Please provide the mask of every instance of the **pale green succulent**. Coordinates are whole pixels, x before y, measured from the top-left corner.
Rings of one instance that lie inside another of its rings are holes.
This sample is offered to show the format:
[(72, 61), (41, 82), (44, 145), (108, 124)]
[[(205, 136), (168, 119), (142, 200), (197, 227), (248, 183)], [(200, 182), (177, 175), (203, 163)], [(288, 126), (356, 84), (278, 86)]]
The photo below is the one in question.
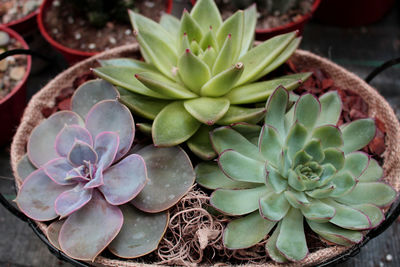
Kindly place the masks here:
[(244, 11), (239, 11), (223, 22), (217, 7), (213, 0), (199, 0), (190, 13), (184, 12), (180, 21), (169, 15), (163, 15), (160, 24), (130, 10), (131, 21), (145, 62), (123, 58), (100, 61), (102, 66), (93, 70), (96, 75), (120, 87), (126, 89), (121, 97), (121, 101), (135, 113), (149, 120), (155, 120), (152, 124), (141, 124), (140, 129), (151, 131), (155, 146), (173, 146), (188, 140), (188, 146), (196, 154), (204, 159), (211, 159), (216, 155), (209, 142), (208, 134), (214, 124), (223, 125), (239, 122), (258, 123), (265, 114), (265, 107), (243, 106), (241, 105), (265, 102), (274, 89), (281, 85), (291, 90), (297, 87), (310, 76), (310, 73), (293, 74), (267, 81), (258, 81), (263, 77), (284, 63), (295, 51), (300, 41), (295, 32), (277, 36), (253, 48), (253, 40), (256, 22), (256, 10), (253, 6)]
[[(218, 165), (211, 163), (202, 163), (197, 166), (197, 182), (201, 185), (214, 190), (209, 201), (217, 210), (232, 216), (246, 215), (233, 220), (228, 224), (224, 233), (224, 245), (231, 249), (249, 248), (271, 234), (265, 247), (272, 260), (279, 262), (303, 260), (308, 253), (303, 223), (304, 219), (312, 230), (325, 240), (338, 244), (347, 246), (360, 242), (363, 238), (363, 230), (371, 229), (378, 226), (385, 218), (381, 208), (389, 206), (396, 197), (396, 191), (385, 183), (378, 181), (383, 175), (383, 170), (375, 159), (363, 152), (357, 151), (367, 145), (375, 135), (375, 124), (373, 119), (362, 119), (337, 127), (342, 108), (342, 104), (337, 92), (328, 92), (318, 99), (309, 93), (298, 97), (293, 94), (292, 99), (298, 98), (292, 107), (289, 94), (284, 88), (278, 88), (267, 101), (264, 127), (242, 124), (231, 127), (220, 127), (211, 133), (211, 141), (219, 156)], [(255, 137), (259, 133), (258, 141)]]

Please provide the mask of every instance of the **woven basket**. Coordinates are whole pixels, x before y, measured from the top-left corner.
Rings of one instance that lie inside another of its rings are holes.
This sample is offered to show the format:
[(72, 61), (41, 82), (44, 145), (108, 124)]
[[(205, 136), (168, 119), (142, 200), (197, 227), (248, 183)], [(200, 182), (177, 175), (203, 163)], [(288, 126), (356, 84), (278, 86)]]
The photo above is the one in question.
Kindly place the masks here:
[[(364, 99), (369, 106), (369, 112), (371, 117), (377, 117), (384, 123), (387, 133), (385, 142), (386, 148), (384, 155), (384, 181), (394, 187), (396, 191), (400, 191), (400, 152), (400, 142), (400, 125), (393, 111), (390, 106), (380, 94), (358, 77), (350, 72), (326, 59), (320, 57), (306, 51), (299, 50), (293, 55), (292, 60), (294, 64), (303, 66), (308, 68), (320, 68), (330, 75), (335, 82), (340, 88), (355, 91)], [(25, 111), (22, 121), (13, 140), (11, 148), (11, 163), (17, 187), (21, 186), (22, 182), (17, 173), (17, 163), (26, 152), (26, 146), (28, 138), (33, 128), (41, 122), (44, 118), (40, 111), (45, 107), (53, 107), (57, 96), (61, 88), (71, 85), (74, 79), (91, 68), (97, 66), (96, 60), (117, 57), (132, 57), (141, 58), (137, 44), (133, 44), (116, 48), (97, 55), (82, 62), (72, 67), (60, 74), (50, 82), (32, 98), (28, 106)], [(293, 266), (316, 265), (336, 257), (341, 254), (345, 253), (349, 249), (341, 246), (331, 246), (309, 254), (302, 262), (286, 264), (289, 266)], [(94, 264), (109, 266), (150, 266), (152, 265), (131, 261), (110, 259), (100, 256), (95, 259)], [(47, 226), (42, 223), (36, 222), (37, 226), (44, 232)], [(271, 266), (283, 266), (282, 264), (278, 265), (271, 262)]]

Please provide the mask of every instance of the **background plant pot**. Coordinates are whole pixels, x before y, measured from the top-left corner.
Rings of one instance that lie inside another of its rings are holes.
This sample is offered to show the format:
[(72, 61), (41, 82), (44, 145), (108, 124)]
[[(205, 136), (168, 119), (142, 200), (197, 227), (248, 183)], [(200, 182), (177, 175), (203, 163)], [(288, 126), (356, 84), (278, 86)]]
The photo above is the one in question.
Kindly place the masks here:
[[(15, 131), (16, 126), (19, 124), (24, 109), (26, 105), (26, 86), (28, 77), (31, 70), (31, 66), (32, 62), (30, 56), (27, 56), (27, 61), (26, 70), (23, 78), (4, 98), (0, 100), (0, 120), (2, 124), (0, 135), (0, 146), (2, 146), (9, 143)], [(11, 37), (15, 39), (20, 43), (21, 43), (24, 49), (29, 49), (28, 45), (20, 35), (13, 30), (4, 26), (0, 25), (0, 30), (8, 33)]]
[(10, 22), (2, 25), (6, 27), (7, 27), (21, 34), (24, 34), (31, 31), (35, 29), (37, 25), (36, 18), (39, 12), (39, 8), (24, 17)]
[(320, 6), (315, 14), (315, 18), (324, 23), (345, 27), (348, 26), (359, 26), (369, 24), (377, 21), (383, 17), (390, 9), (394, 4), (396, 0), (353, 0), (349, 1), (345, 0), (322, 0)]
[[(37, 18), (37, 22), (40, 32), (45, 39), (57, 50), (61, 53), (70, 65), (72, 65), (80, 61), (99, 53), (100, 52), (88, 52), (69, 48), (60, 43), (53, 39), (46, 29), (45, 22), (46, 11), (51, 7), (53, 0), (45, 0), (39, 8), (39, 12)], [(166, 12), (171, 13), (173, 2), (173, 0), (166, 0)]]
[[(350, 88), (356, 91), (369, 105), (371, 114), (382, 120), (387, 130), (387, 135), (385, 146), (387, 156), (384, 161), (385, 181), (390, 184), (398, 191), (400, 190), (400, 167), (398, 163), (400, 159), (400, 127), (397, 118), (387, 102), (371, 87), (355, 75), (328, 60), (315, 55), (309, 52), (298, 50), (292, 58), (292, 62), (297, 65), (301, 65), (307, 68), (320, 68), (330, 74), (336, 85), (342, 88)], [(17, 173), (17, 163), (26, 152), (26, 145), (28, 137), (33, 129), (44, 117), (41, 111), (44, 108), (50, 108), (54, 105), (54, 101), (62, 88), (70, 85), (75, 78), (96, 65), (98, 59), (121, 57), (132, 57), (139, 58), (140, 56), (137, 43), (120, 47), (104, 52), (73, 66), (56, 77), (34, 96), (26, 109), (21, 123), (14, 138), (11, 150), (11, 160), (13, 171), (17, 186), (20, 187), (22, 182)], [(289, 263), (288, 266), (323, 265), (353, 256), (359, 249), (363, 245), (387, 227), (384, 222), (383, 227), (375, 229), (374, 235), (369, 236), (373, 231), (369, 233), (362, 243), (351, 248), (340, 246), (330, 246), (311, 253), (301, 263)], [(106, 253), (96, 258), (94, 263), (74, 262), (78, 266), (100, 265), (111, 266), (153, 266), (155, 265), (138, 264), (142, 259), (136, 261), (125, 261), (121, 259), (108, 258)], [(64, 260), (73, 261), (48, 243), (42, 232), (46, 231), (47, 225), (29, 220), (28, 223), (57, 256)], [(271, 262), (267, 262), (272, 266), (279, 266)], [(398, 202), (392, 206), (398, 206)], [(394, 221), (388, 220), (389, 224)]]
[[(270, 28), (256, 28), (256, 37), (255, 35), (256, 40), (260, 40), (261, 41), (266, 40), (277, 35), (294, 31), (298, 30), (299, 31), (298, 35), (301, 36), (304, 29), (305, 24), (310, 20), (313, 14), (317, 9), (320, 4), (321, 0), (315, 0), (312, 6), (312, 8), (310, 12), (304, 15), (298, 20), (278, 27)], [(196, 0), (191, 0), (192, 5), (196, 4)]]

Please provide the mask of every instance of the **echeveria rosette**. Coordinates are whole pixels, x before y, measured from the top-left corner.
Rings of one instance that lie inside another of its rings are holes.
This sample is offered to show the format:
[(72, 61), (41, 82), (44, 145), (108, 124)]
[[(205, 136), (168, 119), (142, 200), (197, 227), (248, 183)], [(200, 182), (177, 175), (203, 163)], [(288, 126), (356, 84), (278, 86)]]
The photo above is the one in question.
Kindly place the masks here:
[(198, 0), (190, 13), (185, 10), (180, 21), (169, 14), (163, 15), (159, 24), (137, 13), (130, 11), (130, 15), (136, 37), (140, 45), (140, 49), (145, 62), (132, 59), (122, 58), (100, 61), (102, 67), (94, 69), (94, 73), (105, 80), (132, 92), (121, 95), (121, 99), (134, 113), (152, 121), (153, 125), (141, 124), (141, 129), (151, 132), (154, 144), (160, 147), (173, 146), (187, 141), (188, 146), (195, 154), (203, 159), (210, 159), (216, 156), (209, 142), (208, 133), (218, 125), (227, 125), (240, 122), (256, 123), (263, 119), (265, 108), (252, 105), (243, 105), (265, 102), (269, 96), (278, 86), (282, 85), (291, 90), (297, 87), (310, 76), (310, 73), (293, 74), (269, 80), (260, 81), (260, 79), (281, 65), (293, 54), (300, 42), (295, 32), (279, 35), (253, 48), (253, 42), (257, 13), (254, 5), (243, 11), (238, 11), (223, 22), (216, 4), (211, 0)]
[[(92, 260), (107, 247), (116, 255), (125, 258), (135, 258), (155, 250), (166, 229), (169, 215), (166, 210), (175, 204), (189, 189), (193, 183), (194, 177), (193, 168), (185, 153), (179, 148), (170, 148), (163, 150), (166, 160), (159, 160), (160, 150), (151, 146), (146, 147), (134, 154), (130, 152), (135, 132), (134, 121), (129, 110), (117, 100), (119, 93), (111, 84), (101, 80), (94, 80), (86, 83), (77, 89), (72, 99), (72, 111), (57, 112), (41, 123), (33, 130), (28, 142), (28, 153), (18, 164), (18, 174), (24, 181), (18, 193), (16, 201), (20, 209), (29, 217), (38, 221), (49, 221), (60, 218), (48, 226), (47, 235), (51, 243), (72, 258), (83, 260)], [(156, 159), (163, 171), (159, 171), (150, 163)], [(158, 187), (158, 196), (150, 195), (155, 183)], [(144, 209), (139, 205), (147, 201), (151, 198), (150, 204)], [(159, 190), (168, 183), (172, 184), (171, 189)], [(170, 168), (180, 169), (179, 175), (173, 174)], [(157, 201), (164, 203), (158, 206)], [(176, 186), (175, 181), (181, 183)]]
[[(271, 258), (277, 262), (300, 261), (308, 254), (303, 221), (323, 239), (336, 244), (348, 246), (360, 242), (363, 238), (363, 231), (377, 227), (384, 219), (383, 208), (391, 204), (397, 194), (393, 188), (381, 181), (383, 170), (375, 159), (363, 152), (357, 151), (369, 143), (375, 135), (375, 124), (373, 119), (362, 119), (337, 127), (342, 104), (337, 92), (329, 92), (317, 98), (309, 93), (301, 96), (291, 95), (297, 102), (289, 101), (289, 93), (283, 87), (277, 88), (267, 102), (264, 127), (246, 125), (217, 128), (211, 135), (211, 140), (215, 149), (219, 155), (218, 164), (202, 163), (196, 167), (197, 182), (205, 187), (216, 190), (212, 193), (210, 202), (218, 210), (228, 215), (244, 217), (230, 221), (224, 232), (224, 245), (231, 249), (247, 248), (259, 242), (269, 234), (266, 249)], [(254, 134), (259, 131), (258, 142), (254, 140)]]

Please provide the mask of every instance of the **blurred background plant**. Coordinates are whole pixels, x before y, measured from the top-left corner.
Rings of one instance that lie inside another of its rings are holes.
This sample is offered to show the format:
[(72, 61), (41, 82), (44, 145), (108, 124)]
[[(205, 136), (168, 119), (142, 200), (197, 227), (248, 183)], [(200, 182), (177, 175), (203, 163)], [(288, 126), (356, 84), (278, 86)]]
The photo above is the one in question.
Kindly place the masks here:
[(114, 1), (106, 0), (70, 0), (71, 3), (75, 8), (72, 10), (78, 14), (75, 15), (85, 16), (91, 25), (99, 28), (104, 27), (108, 21), (113, 20), (118, 22), (129, 23), (129, 18), (128, 13), (125, 11), (128, 9), (134, 9), (135, 5), (135, 0), (112, 0)]

